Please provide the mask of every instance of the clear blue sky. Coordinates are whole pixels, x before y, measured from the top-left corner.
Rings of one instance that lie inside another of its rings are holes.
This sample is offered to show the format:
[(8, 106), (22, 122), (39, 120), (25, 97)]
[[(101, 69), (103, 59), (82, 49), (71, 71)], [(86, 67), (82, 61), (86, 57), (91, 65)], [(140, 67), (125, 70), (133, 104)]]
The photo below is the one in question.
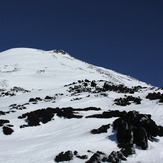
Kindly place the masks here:
[(68, 52), (73, 56), (86, 62), (114, 70), (121, 73), (126, 74), (156, 86), (163, 86), (163, 0), (0, 0), (0, 52), (11, 48), (22, 47), (36, 48), (45, 50), (62, 49)]

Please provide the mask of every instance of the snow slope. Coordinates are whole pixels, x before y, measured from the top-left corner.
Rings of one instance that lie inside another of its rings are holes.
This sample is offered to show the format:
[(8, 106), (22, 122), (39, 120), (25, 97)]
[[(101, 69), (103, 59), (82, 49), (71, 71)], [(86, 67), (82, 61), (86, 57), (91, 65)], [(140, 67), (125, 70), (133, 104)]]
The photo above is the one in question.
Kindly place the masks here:
[(91, 65), (76, 59), (72, 57), (66, 53), (64, 54), (60, 52), (56, 53), (55, 51), (46, 51), (34, 49), (22, 48), (14, 48), (16, 49), (11, 49), (4, 52), (0, 53), (0, 86), (10, 88), (14, 86), (17, 86), (29, 89), (34, 88), (40, 89), (43, 88), (54, 88), (54, 86), (61, 86), (64, 84), (72, 82), (78, 80), (87, 78), (91, 80), (96, 80), (100, 79), (107, 80), (114, 83), (120, 84), (120, 83), (124, 84), (128, 86), (139, 85), (146, 85), (146, 84), (130, 77), (117, 73), (113, 71)]
[[(54, 159), (60, 152), (69, 150), (74, 151), (78, 151), (80, 155), (87, 155), (88, 157), (85, 161), (76, 157), (69, 162), (76, 163), (82, 163), (87, 161), (93, 154), (87, 150), (94, 152), (101, 151), (108, 155), (113, 151), (118, 151), (116, 136), (116, 132), (113, 130), (112, 123), (118, 117), (108, 118), (85, 118), (89, 115), (100, 114), (104, 111), (112, 110), (127, 111), (136, 110), (143, 114), (148, 114), (152, 115), (152, 119), (159, 125), (163, 125), (163, 104), (157, 100), (150, 100), (145, 97), (150, 93), (157, 92), (163, 93), (163, 90), (152, 86), (128, 76), (118, 73), (114, 71), (94, 66), (76, 59), (63, 51), (46, 51), (34, 49), (22, 48), (18, 48), (5, 51), (0, 54), (0, 120), (9, 120), (10, 122), (2, 126), (12, 125), (14, 126), (8, 126), (15, 131), (10, 135), (3, 134), (3, 127), (0, 127), (0, 142), (1, 146), (0, 151), (0, 163), (7, 163), (54, 163)], [(48, 107), (55, 108), (62, 108), (66, 107), (79, 108), (78, 115), (84, 116), (81, 118), (75, 118), (69, 119), (55, 115), (52, 120), (45, 124), (40, 121), (40, 125), (21, 128), (21, 126), (28, 123), (28, 119), (24, 118), (17, 118), (24, 114)], [(135, 147), (136, 153), (129, 156), (125, 162), (132, 163), (162, 163), (163, 159), (163, 137), (156, 136), (155, 141), (148, 141), (148, 149), (143, 151), (140, 147)], [(132, 94), (128, 92), (124, 93), (116, 91), (103, 91), (102, 90), (95, 92), (96, 88), (102, 88), (105, 82), (110, 82), (110, 85), (117, 85), (121, 84), (126, 87), (141, 86), (141, 88)], [(115, 105), (114, 99), (123, 97), (128, 96), (140, 97), (142, 99), (141, 104), (137, 105), (132, 101), (130, 105), (124, 106)], [(98, 134), (91, 134), (90, 131), (106, 124), (111, 124), (111, 126), (106, 133)], [(101, 108), (101, 110), (94, 110), (84, 111), (79, 109), (91, 107)], [(80, 92), (76, 92), (70, 89), (79, 86), (83, 88)], [(84, 82), (86, 79), (90, 81), (95, 81), (97, 87), (91, 86), (91, 82)], [(29, 99), (39, 97), (41, 100), (30, 102)], [(21, 87), (22, 89), (10, 90), (14, 87)], [(48, 96), (52, 98), (45, 98)], [(1, 112), (5, 113), (4, 116)]]

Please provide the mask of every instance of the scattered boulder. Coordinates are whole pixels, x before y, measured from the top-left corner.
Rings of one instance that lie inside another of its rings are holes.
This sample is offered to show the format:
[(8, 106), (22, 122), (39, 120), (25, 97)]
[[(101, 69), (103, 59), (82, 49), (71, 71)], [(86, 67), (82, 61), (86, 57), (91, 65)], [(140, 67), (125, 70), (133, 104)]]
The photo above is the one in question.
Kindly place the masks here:
[(121, 153), (126, 157), (128, 157), (130, 155), (135, 154), (135, 146), (132, 144), (127, 144), (123, 145), (123, 147), (121, 149)]
[(143, 88), (141, 86), (137, 86), (130, 88), (129, 88), (125, 86), (120, 84), (121, 85), (115, 85), (108, 83), (110, 82), (105, 82), (103, 86), (103, 91), (112, 91), (120, 93), (128, 93), (133, 94), (135, 92), (139, 91), (139, 90)]
[(69, 161), (73, 159), (73, 155), (72, 151), (66, 151), (65, 153), (63, 152), (59, 153), (55, 158), (54, 161), (57, 162)]
[(89, 83), (90, 81), (87, 79), (85, 79), (85, 82)]
[[(102, 80), (94, 81), (96, 80), (90, 81), (86, 79), (84, 80), (86, 81), (82, 80), (78, 80), (77, 84), (76, 82), (71, 83), (67, 85), (65, 85), (65, 87), (69, 87), (68, 90), (68, 92), (72, 93), (72, 95), (73, 95), (84, 92), (93, 93), (103, 93), (107, 91), (112, 91), (120, 93), (127, 93), (134, 94), (132, 93), (137, 92), (143, 88), (144, 87), (138, 86), (134, 86), (136, 87), (129, 88), (123, 85), (114, 85), (113, 83), (106, 81)], [(102, 84), (103, 82), (103, 86), (101, 86)]]
[(150, 100), (155, 100), (159, 99), (159, 102), (163, 102), (163, 92), (162, 94), (159, 92), (156, 93), (156, 92), (152, 93), (147, 93), (149, 94), (145, 97)]
[(30, 97), (29, 102), (37, 102), (37, 99), (33, 98), (31, 98)]
[(11, 121), (7, 120), (0, 119), (0, 127), (4, 125), (6, 123), (11, 123), (9, 122)]
[(88, 159), (88, 156), (86, 155), (76, 155), (77, 158), (81, 159), (85, 160), (83, 159)]
[(96, 87), (96, 85), (97, 85), (95, 81), (92, 81), (91, 83), (91, 87)]
[(115, 152), (117, 151), (113, 151), (108, 157), (107, 161), (112, 163), (116, 163), (121, 162), (121, 160), (127, 161), (125, 160), (127, 160), (121, 151)]
[(24, 115), (17, 117), (20, 119), (25, 118), (27, 117), (26, 121), (28, 124), (28, 126), (36, 126), (40, 125), (40, 122), (44, 123), (44, 124), (50, 121), (51, 121), (52, 117), (53, 119), (54, 113), (54, 112), (52, 108), (49, 108), (45, 109), (41, 109), (27, 113), (23, 114)]
[(6, 135), (11, 135), (14, 131), (12, 128), (5, 126), (3, 126), (3, 133)]
[(82, 118), (82, 116), (80, 115), (76, 115), (75, 109), (71, 108), (72, 107), (62, 108), (49, 108), (51, 107), (44, 109), (40, 109), (27, 113), (23, 114), (17, 118), (22, 119), (26, 118), (26, 120), (25, 121), (29, 124), (27, 125), (22, 125), (19, 127), (23, 128), (29, 126), (39, 126), (41, 122), (42, 123), (45, 123), (43, 124), (47, 123), (53, 119), (54, 115), (56, 115), (60, 117), (69, 118), (67, 119), (76, 118)]
[(99, 151), (95, 152), (97, 153), (94, 153), (88, 161), (85, 162), (88, 163), (101, 163), (102, 161), (102, 159), (103, 161), (106, 156), (103, 152)]
[(87, 159), (89, 157), (86, 155), (79, 155), (77, 151), (74, 151), (73, 153), (75, 156), (76, 157), (80, 159)]
[(43, 100), (39, 97), (34, 98), (38, 101), (42, 101)]
[(74, 108), (68, 107), (67, 108), (57, 109), (56, 112), (57, 116), (66, 118), (70, 119), (71, 118), (82, 118), (82, 116), (80, 115), (75, 115), (75, 113), (73, 109)]
[(27, 90), (26, 90), (20, 87), (14, 87), (8, 90), (4, 89), (0, 89), (0, 97), (4, 97), (8, 96), (12, 97), (10, 96), (15, 96), (19, 93), (26, 93), (31, 91)]
[(11, 111), (13, 112), (15, 110), (21, 110), (28, 109), (23, 105), (21, 105), (13, 104), (9, 106)]
[(94, 153), (96, 154), (93, 154), (89, 160), (85, 162), (88, 163), (101, 163), (101, 159), (99, 154), (98, 153)]
[(73, 151), (67, 150), (69, 151), (63, 152), (63, 151), (56, 156), (54, 160), (56, 162), (61, 162), (73, 160), (74, 157), (84, 160), (84, 159), (88, 159), (88, 156), (86, 155), (79, 155), (77, 151), (71, 152)]
[(141, 104), (141, 100), (143, 100), (139, 98), (141, 97), (126, 96), (125, 98), (118, 98), (114, 100), (115, 104), (117, 105), (124, 106), (132, 104), (130, 103), (133, 102), (136, 104)]
[(55, 97), (47, 96), (46, 95), (45, 100), (53, 100), (54, 98)]
[(5, 115), (6, 113), (7, 112), (0, 111), (0, 115)]
[(147, 133), (144, 128), (140, 127), (136, 128), (133, 128), (133, 143), (140, 147), (144, 150), (146, 150), (148, 147), (148, 140)]
[(108, 125), (102, 125), (100, 128), (91, 130), (91, 133), (94, 134), (107, 133), (107, 129), (111, 128), (110, 127), (110, 124), (106, 124)]
[(126, 121), (122, 118), (119, 118), (117, 119), (113, 122), (114, 130), (117, 130), (117, 135), (116, 133), (118, 144), (119, 146), (123, 146), (125, 144), (130, 144), (134, 143), (132, 141), (132, 131), (130, 126), (131, 124)]

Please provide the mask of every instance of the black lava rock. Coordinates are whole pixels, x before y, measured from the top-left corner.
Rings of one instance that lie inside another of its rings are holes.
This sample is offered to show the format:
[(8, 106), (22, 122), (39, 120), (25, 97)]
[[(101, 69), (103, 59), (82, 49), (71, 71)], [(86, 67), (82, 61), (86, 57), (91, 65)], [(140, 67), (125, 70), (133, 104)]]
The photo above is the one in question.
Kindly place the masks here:
[(6, 135), (10, 135), (15, 131), (9, 127), (4, 126), (3, 129), (3, 133)]
[(9, 122), (11, 121), (7, 120), (0, 119), (0, 127), (4, 125), (6, 123), (11, 123)]
[(133, 131), (133, 142), (138, 146), (145, 150), (148, 148), (148, 140), (147, 133), (145, 129), (141, 127), (137, 127), (139, 128), (134, 128)]
[(73, 159), (73, 155), (72, 151), (66, 151), (65, 153), (63, 152), (59, 153), (55, 158), (55, 160), (54, 158), (55, 162), (58, 162), (69, 161)]
[(110, 128), (110, 124), (106, 124), (108, 125), (102, 125), (100, 128), (91, 130), (91, 133), (94, 134), (106, 133), (108, 128)]

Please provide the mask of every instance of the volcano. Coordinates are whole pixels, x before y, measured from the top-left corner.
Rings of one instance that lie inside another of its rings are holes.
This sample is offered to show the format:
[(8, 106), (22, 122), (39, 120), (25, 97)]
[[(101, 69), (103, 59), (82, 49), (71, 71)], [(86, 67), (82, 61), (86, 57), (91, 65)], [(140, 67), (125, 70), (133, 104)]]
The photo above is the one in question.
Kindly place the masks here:
[(55, 163), (53, 162), (92, 163), (108, 162), (115, 163), (119, 162), (136, 163), (141, 162), (156, 163), (161, 163), (163, 159), (162, 153), (163, 149), (163, 89), (151, 85), (120, 73), (84, 62), (73, 57), (63, 50), (56, 50), (46, 51), (38, 49), (22, 48), (15, 48), (0, 53), (0, 126), (1, 130), (0, 135), (0, 142), (1, 146), (0, 153), (0, 162), (5, 163), (16, 163), (20, 162), (27, 163)]

